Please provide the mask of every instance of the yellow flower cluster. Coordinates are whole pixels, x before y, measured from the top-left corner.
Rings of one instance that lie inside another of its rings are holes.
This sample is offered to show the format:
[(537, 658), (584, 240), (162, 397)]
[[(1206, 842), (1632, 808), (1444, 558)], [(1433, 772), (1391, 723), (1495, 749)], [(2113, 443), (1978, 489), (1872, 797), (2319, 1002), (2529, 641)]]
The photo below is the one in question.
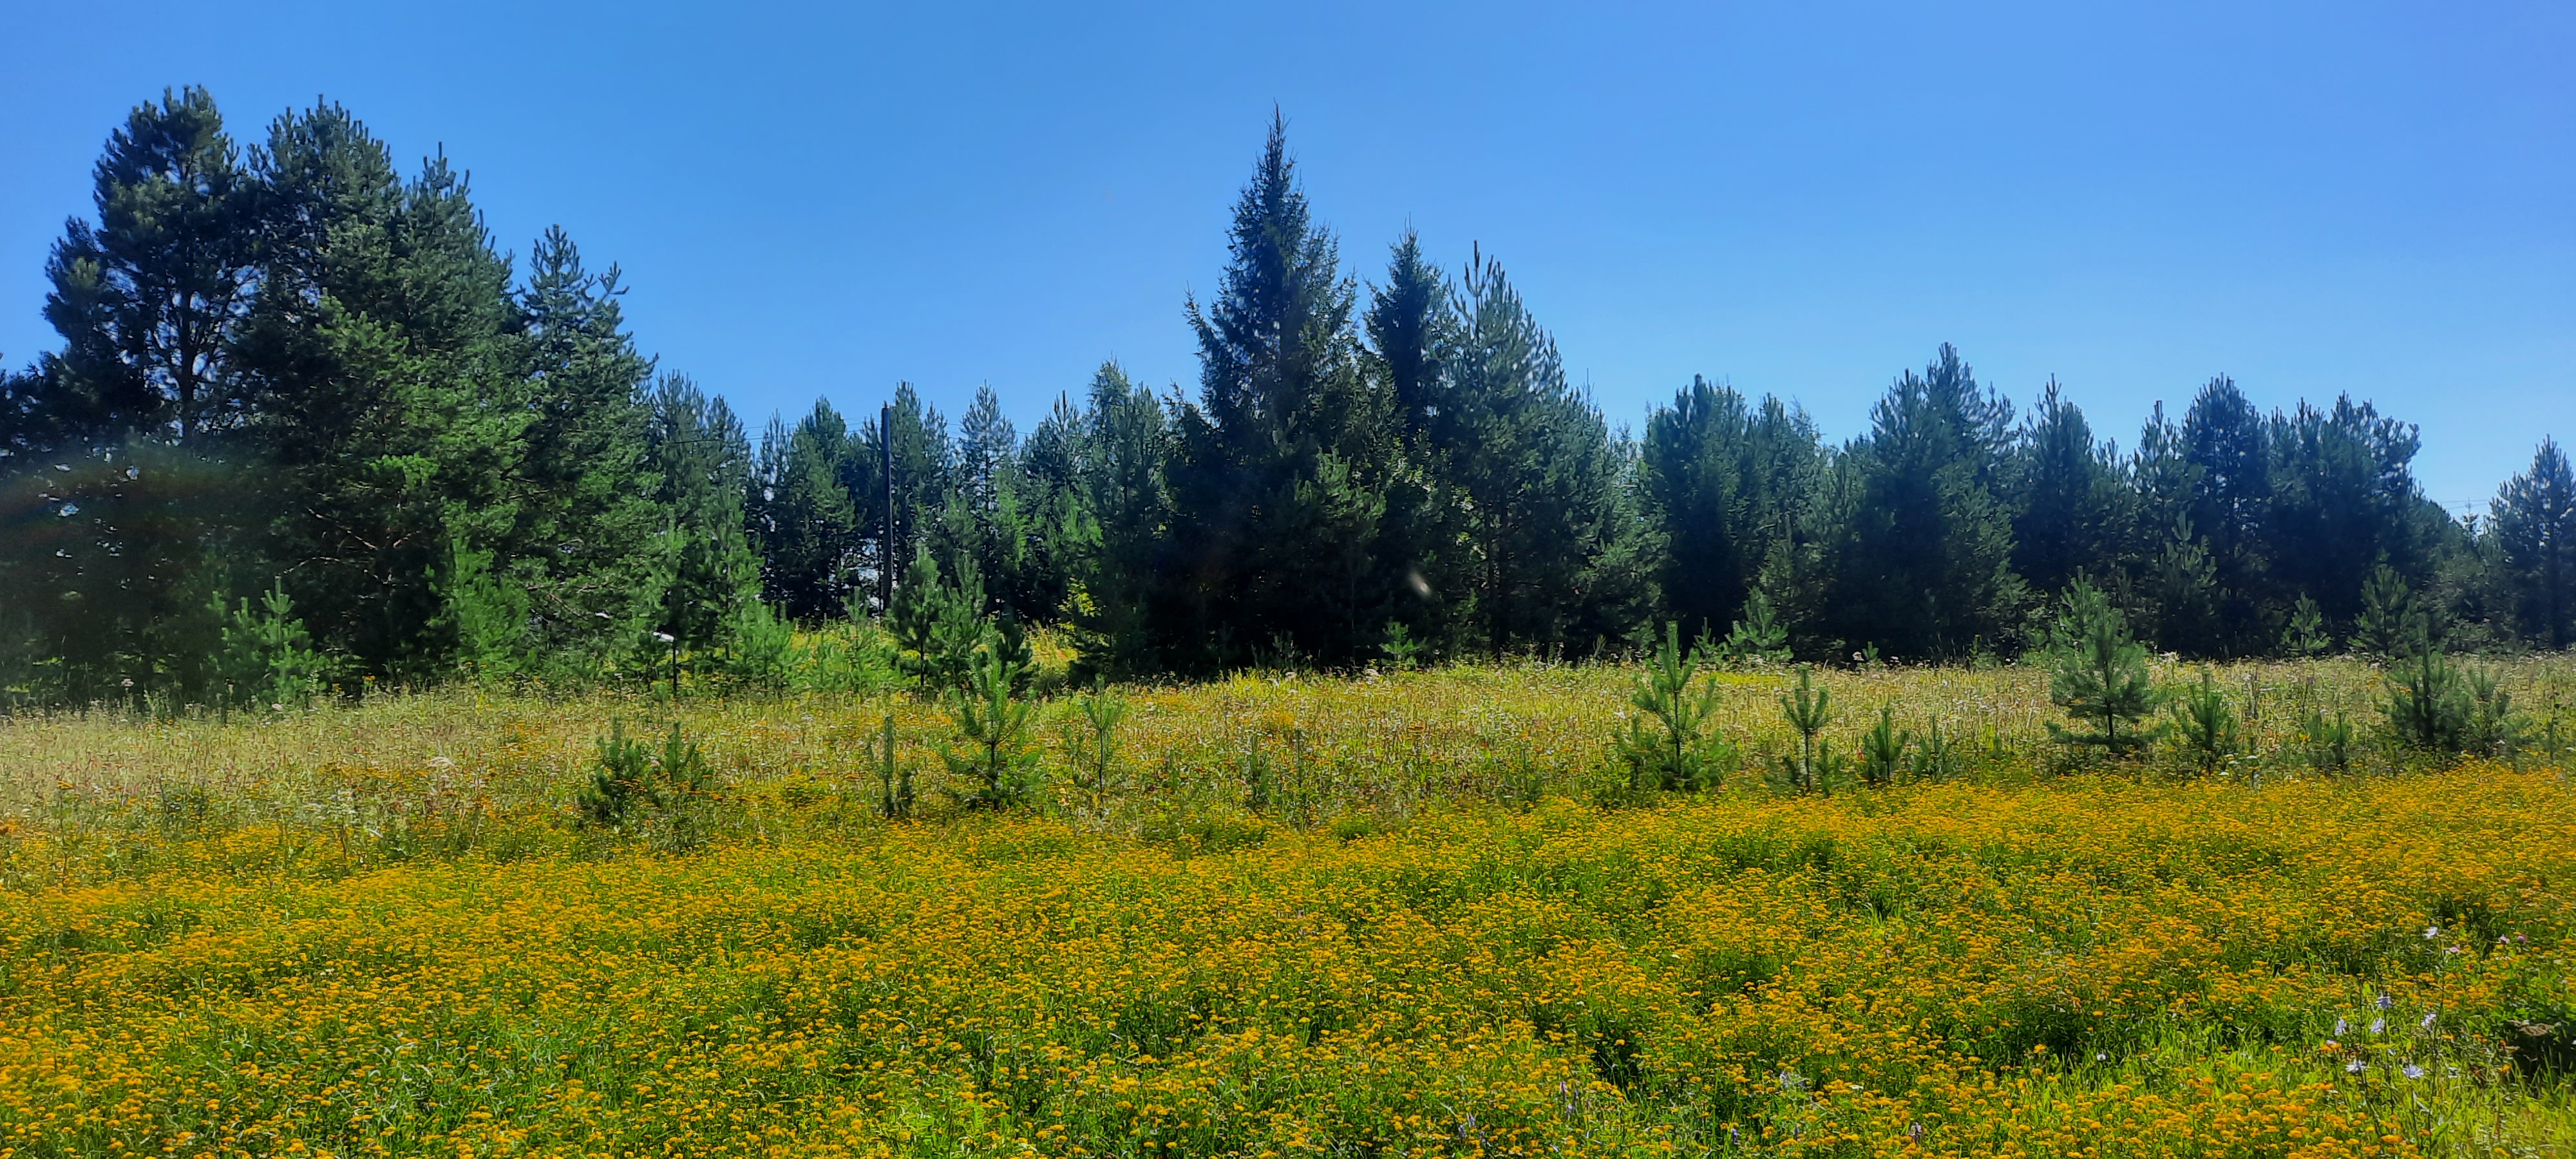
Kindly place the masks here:
[[(1932, 785), (1815, 799), (1746, 793), (1625, 810), (1551, 797), (1530, 808), (1431, 808), (1375, 832), (1276, 829), (1218, 852), (1035, 816), (775, 833), (676, 858), (553, 847), (301, 872), (272, 851), (301, 837), (283, 820), (119, 842), (125, 871), (21, 875), (0, 898), (0, 1159), (44, 1155), (803, 1155), (1292, 1156), (1301, 1155), (2268, 1156), (2295, 1159), (2478, 1153), (2565, 1140), (2568, 1102), (2539, 1039), (2514, 1037), (2576, 1012), (2566, 957), (2576, 918), (2576, 805), (2558, 773), (2472, 763), (2436, 775), (2245, 785), (2074, 778), (2023, 786)], [(19, 867), (77, 864), (74, 837), (38, 826), (8, 838)]]

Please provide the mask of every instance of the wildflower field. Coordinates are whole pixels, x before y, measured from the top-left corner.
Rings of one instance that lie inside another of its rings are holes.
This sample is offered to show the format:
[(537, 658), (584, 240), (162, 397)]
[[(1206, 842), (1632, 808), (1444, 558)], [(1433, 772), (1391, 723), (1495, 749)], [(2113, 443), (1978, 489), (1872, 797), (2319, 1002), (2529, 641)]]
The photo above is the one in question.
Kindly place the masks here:
[[(1885, 719), (1921, 754), (1878, 784), (1784, 780), (1783, 674), (1717, 677), (1715, 785), (1641, 793), (1614, 757), (1634, 672), (1614, 667), (1495, 667), (1128, 689), (1120, 743), (1103, 754), (1070, 696), (1038, 710), (1035, 803), (970, 810), (937, 755), (949, 718), (909, 699), (392, 696), (275, 717), (139, 719), (107, 711), (0, 721), (0, 1155), (1852, 1155), (2289, 1156), (2570, 1155), (2576, 816), (2558, 739), (2563, 660), (2504, 668), (2529, 717), (2529, 743), (2494, 758), (2324, 757), (2302, 724), (2329, 708), (2366, 723), (2379, 677), (2352, 661), (2230, 667), (2213, 675), (2241, 729), (2223, 763), (2170, 752), (2089, 764), (2050, 742), (2046, 675), (2011, 667), (1818, 673), (1837, 706), (1826, 747), (1857, 752)], [(704, 752), (711, 780), (652, 820), (614, 831), (577, 823), (610, 725), (656, 742), (674, 722)], [(918, 781), (913, 817), (881, 816), (896, 779)]]

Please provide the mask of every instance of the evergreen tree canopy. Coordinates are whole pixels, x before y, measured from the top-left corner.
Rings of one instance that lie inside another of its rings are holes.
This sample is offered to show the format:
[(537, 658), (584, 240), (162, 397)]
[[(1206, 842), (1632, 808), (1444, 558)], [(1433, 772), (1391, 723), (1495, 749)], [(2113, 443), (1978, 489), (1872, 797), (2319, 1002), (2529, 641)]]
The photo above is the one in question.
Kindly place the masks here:
[(2547, 648), (2564, 648), (2576, 642), (2576, 475), (2571, 475), (2568, 459), (2554, 439), (2543, 438), (2528, 469), (2505, 483), (2490, 506), (2490, 525), (2501, 550), (2505, 584), (2512, 595), (2520, 631)]
[(1202, 361), (1199, 398), (1179, 406), (1176, 454), (1168, 470), (1174, 516), (1163, 581), (1158, 649), (1170, 661), (1197, 668), (1237, 662), (1258, 654), (1288, 652), (1339, 663), (1375, 646), (1390, 597), (1374, 553), (1385, 502), (1379, 472), (1392, 448), (1392, 401), (1362, 374), (1353, 320), (1355, 289), (1339, 274), (1336, 242), (1312, 220), (1285, 147), (1284, 120), (1274, 118), (1262, 156), (1236, 207), (1229, 243), (1231, 261), (1211, 302), (1186, 306)]
[(1944, 344), (1923, 374), (1903, 374), (1873, 411), (1871, 433), (1853, 446), (1842, 462), (1849, 479), (1832, 563), (1834, 592), (1828, 620), (1852, 646), (1872, 644), (1891, 656), (1915, 658), (1960, 657), (1980, 643), (1996, 647), (2020, 623), (2024, 584), (2011, 570), (2011, 514), (1996, 494), (2008, 447), (2011, 405), (1979, 384), (1955, 349)]

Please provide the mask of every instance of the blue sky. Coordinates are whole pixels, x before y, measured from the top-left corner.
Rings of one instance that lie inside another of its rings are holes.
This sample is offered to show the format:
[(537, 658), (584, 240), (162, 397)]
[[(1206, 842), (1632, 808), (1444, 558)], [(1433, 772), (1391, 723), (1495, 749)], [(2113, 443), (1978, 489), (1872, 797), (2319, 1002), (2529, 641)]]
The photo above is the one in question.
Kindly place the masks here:
[(2210, 374), (2229, 372), (2266, 408), (2349, 391), (2424, 427), (2419, 473), (2438, 500), (2483, 500), (2547, 432), (2576, 438), (2576, 31), (2576, 8), (2561, 4), (1527, 5), (820, 6), (513, 3), (178, 5), (11, 0), (0, 27), (0, 353), (16, 365), (47, 346), (40, 262), (66, 215), (87, 211), (87, 167), (126, 108), (172, 84), (207, 84), (245, 142), (279, 112), (324, 94), (353, 108), (406, 159), (442, 147), (467, 169), (497, 237), (520, 254), (552, 222), (628, 275), (628, 312), (643, 347), (732, 400), (753, 424), (825, 396), (857, 412), (908, 378), (953, 416), (988, 381), (1024, 427), (1107, 357), (1154, 384), (1196, 382), (1182, 295), (1216, 284), (1227, 214), (1276, 102), (1319, 216), (1340, 234), (1347, 267), (1371, 278), (1408, 222), (1452, 269), (1475, 242), (1498, 256), (1612, 419), (1630, 423), (1696, 373), (1797, 399), (1837, 438), (1857, 433), (1887, 380), (1947, 340), (2018, 401), (2055, 374), (2103, 432), (2128, 444), (2155, 399), (2177, 410)]

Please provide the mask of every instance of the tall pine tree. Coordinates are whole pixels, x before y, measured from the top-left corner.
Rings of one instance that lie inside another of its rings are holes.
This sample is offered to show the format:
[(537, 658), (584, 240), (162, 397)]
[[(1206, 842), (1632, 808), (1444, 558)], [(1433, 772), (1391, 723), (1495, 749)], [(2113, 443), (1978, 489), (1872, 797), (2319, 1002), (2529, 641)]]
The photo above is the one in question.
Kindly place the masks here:
[(1848, 481), (1841, 495), (1840, 530), (1831, 549), (1832, 590), (1825, 619), (1850, 647), (1874, 646), (1892, 656), (1921, 659), (1963, 656), (1976, 647), (2005, 647), (2022, 622), (2026, 588), (2011, 568), (2012, 532), (2009, 507), (1998, 496), (2008, 448), (2012, 406), (1979, 384), (1956, 350), (1944, 344), (1922, 374), (1904, 373), (1872, 411), (1872, 432), (1852, 446), (1840, 462)]
[(2519, 628), (2526, 638), (2546, 648), (2563, 649), (2576, 642), (2576, 475), (2572, 475), (2567, 457), (2553, 439), (2543, 438), (2529, 468), (2503, 484), (2490, 506), (2490, 531), (2499, 546), (2505, 585), (2512, 595)]

